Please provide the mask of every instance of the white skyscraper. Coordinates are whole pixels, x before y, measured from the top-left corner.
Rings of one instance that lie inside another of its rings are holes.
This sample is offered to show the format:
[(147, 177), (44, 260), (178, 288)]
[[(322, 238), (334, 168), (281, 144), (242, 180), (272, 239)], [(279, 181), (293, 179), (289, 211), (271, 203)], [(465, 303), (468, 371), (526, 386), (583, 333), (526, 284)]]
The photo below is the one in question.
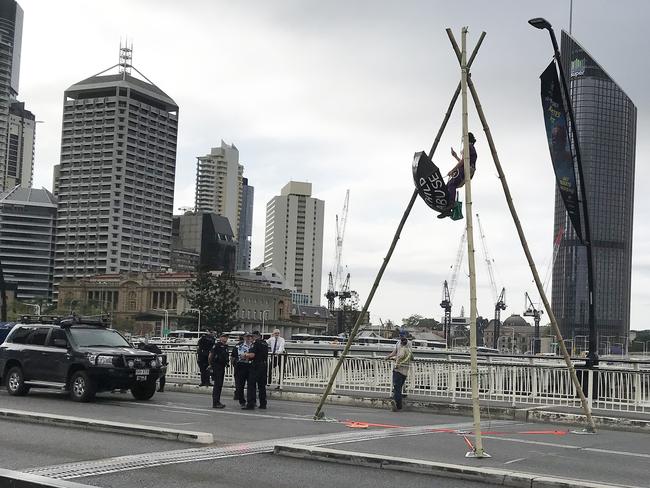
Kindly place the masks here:
[(311, 197), (312, 183), (291, 181), (281, 189), (281, 195), (273, 197), (267, 204), (264, 261), (266, 268), (273, 268), (283, 275), (287, 285), (296, 292), (307, 296), (311, 305), (320, 305), (322, 268), (324, 212), (324, 201)]
[(212, 148), (210, 154), (197, 158), (197, 166), (195, 204), (196, 210), (200, 212), (213, 212), (219, 215), (227, 217), (234, 233), (238, 234), (240, 212), (242, 200), (242, 189), (243, 167), (239, 162), (239, 150), (233, 145), (229, 145), (221, 140), (221, 147)]
[(63, 278), (98, 274), (165, 269), (170, 266), (170, 255), (177, 140), (178, 107), (172, 99), (151, 82), (138, 79), (130, 74), (130, 50), (124, 47), (120, 74), (109, 75), (101, 73), (75, 84), (64, 92), (61, 161), (55, 186), (58, 199), (58, 209), (54, 275), (55, 284)]

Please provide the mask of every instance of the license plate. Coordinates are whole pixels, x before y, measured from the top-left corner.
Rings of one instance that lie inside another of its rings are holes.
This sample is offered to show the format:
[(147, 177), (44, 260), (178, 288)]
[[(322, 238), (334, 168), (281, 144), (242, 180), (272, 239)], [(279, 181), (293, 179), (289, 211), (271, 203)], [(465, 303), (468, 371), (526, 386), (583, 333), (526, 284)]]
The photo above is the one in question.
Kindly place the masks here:
[(147, 381), (148, 377), (149, 376), (140, 375), (142, 376), (136, 376), (136, 381)]
[(149, 369), (136, 369), (135, 373), (139, 376), (144, 375), (149, 375)]

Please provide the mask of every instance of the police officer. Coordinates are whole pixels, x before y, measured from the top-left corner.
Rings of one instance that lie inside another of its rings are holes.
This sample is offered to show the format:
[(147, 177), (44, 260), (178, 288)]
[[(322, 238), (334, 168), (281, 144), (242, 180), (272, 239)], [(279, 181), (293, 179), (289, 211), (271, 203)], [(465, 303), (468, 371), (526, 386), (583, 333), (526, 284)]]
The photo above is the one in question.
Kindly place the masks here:
[[(138, 344), (138, 349), (147, 351), (162, 356), (163, 366), (167, 365), (166, 355), (162, 353), (162, 351), (156, 344), (149, 343), (148, 338), (144, 338), (146, 339)], [(159, 385), (158, 392), (164, 392), (165, 382), (166, 384), (166, 378), (164, 374), (159, 377)]]
[(253, 337), (250, 333), (245, 336), (241, 336), (238, 344), (232, 349), (232, 364), (234, 368), (235, 391), (234, 395), (234, 399), (239, 401), (240, 405), (243, 406), (246, 404), (246, 394), (243, 392), (248, 378), (250, 366), (250, 361), (244, 356), (249, 351), (253, 341)]
[(218, 408), (220, 409), (226, 406), (220, 402), (221, 393), (223, 385), (226, 367), (227, 367), (230, 355), (229, 346), (227, 345), (228, 337), (227, 333), (222, 333), (210, 352), (208, 359), (208, 363), (212, 369), (213, 381), (214, 381), (212, 394), (213, 408)]
[(249, 368), (249, 372), (247, 390), (247, 403), (241, 408), (250, 410), (254, 409), (256, 404), (256, 394), (259, 389), (259, 409), (267, 409), (266, 391), (266, 387), (268, 363), (268, 345), (261, 337), (259, 331), (253, 331), (254, 340), (255, 339), (248, 353), (244, 356), (251, 361)]
[(208, 358), (211, 351), (215, 343), (214, 338), (210, 332), (205, 332), (199, 339), (197, 345), (197, 362), (199, 367), (201, 378), (201, 382), (199, 386), (212, 386), (210, 383), (210, 378), (208, 370), (209, 363)]

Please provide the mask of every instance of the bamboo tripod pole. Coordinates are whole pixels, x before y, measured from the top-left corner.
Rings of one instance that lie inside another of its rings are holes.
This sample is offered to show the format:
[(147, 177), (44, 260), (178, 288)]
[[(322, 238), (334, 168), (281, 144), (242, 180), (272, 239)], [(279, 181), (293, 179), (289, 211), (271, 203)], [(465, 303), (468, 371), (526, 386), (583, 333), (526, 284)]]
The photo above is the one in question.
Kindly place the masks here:
[(462, 115), (463, 151), (465, 190), (466, 224), (469, 274), (470, 282), (470, 353), (472, 402), (475, 442), (473, 456), (478, 457), (484, 457), (481, 430), (478, 379), (478, 370), (476, 324), (477, 311), (476, 276), (474, 252), (473, 220), (471, 182), (471, 174), (468, 129), (468, 112), (467, 85), (468, 71), (466, 54), (466, 47), (467, 27), (463, 27), (461, 33), (461, 93)]
[[(418, 194), (415, 189), (399, 224), (386, 257), (385, 257), (361, 312), (358, 316), (344, 348), (337, 362), (326, 387), (322, 395), (314, 415), (314, 420), (318, 420), (324, 418), (323, 408), (327, 398), (330, 394), (335, 380), (342, 365), (350, 350), (352, 343), (358, 332), (362, 319), (366, 314), (385, 270), (391, 258), (404, 225), (410, 213)], [(440, 127), (429, 153), (429, 158), (432, 158), (436, 150), (442, 135), (445, 129), (461, 90), (461, 83), (459, 83), (451, 100)], [(485, 36), (483, 32), (477, 43), (467, 64), (468, 69), (473, 62)]]
[[(553, 330), (559, 342), (561, 351), (570, 374), (571, 380), (580, 399), (587, 423), (587, 432), (596, 433), (595, 425), (591, 414), (591, 410), (577, 377), (574, 367), (560, 331), (555, 317), (548, 300), (527, 242), (523, 229), (513, 202), (505, 174), (504, 174), (492, 136), (477, 93), (471, 77), (467, 77), (468, 87), (470, 91), (490, 148), (491, 154), (501, 182), (506, 200), (523, 249), (537, 288), (552, 325)], [(461, 53), (451, 30), (447, 28), (447, 33), (453, 46), (459, 61), (461, 61)]]

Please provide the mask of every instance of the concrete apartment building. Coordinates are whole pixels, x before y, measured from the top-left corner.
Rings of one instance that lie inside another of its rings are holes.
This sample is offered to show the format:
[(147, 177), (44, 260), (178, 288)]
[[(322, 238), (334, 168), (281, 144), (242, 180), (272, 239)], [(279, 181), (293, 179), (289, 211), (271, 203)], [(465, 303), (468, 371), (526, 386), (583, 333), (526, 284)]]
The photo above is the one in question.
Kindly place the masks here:
[(54, 246), (54, 232), (57, 208), (56, 199), (47, 189), (24, 188), (17, 186), (11, 190), (0, 193), (0, 258), (7, 283), (16, 285), (17, 298), (21, 300), (42, 299), (50, 302), (52, 298), (52, 281)]
[(297, 293), (306, 294), (309, 298), (309, 305), (320, 305), (321, 291), (324, 213), (324, 201), (311, 197), (312, 187), (311, 183), (291, 181), (283, 187), (279, 196), (275, 196), (267, 203), (264, 260), (265, 266), (276, 270), (285, 278), (287, 286)]
[(195, 199), (195, 208), (197, 212), (212, 212), (228, 218), (232, 231), (237, 233), (239, 229), (239, 219), (242, 201), (242, 189), (243, 167), (239, 162), (239, 150), (233, 145), (229, 145), (222, 141), (220, 147), (212, 148), (210, 154), (197, 158), (196, 188)]
[(178, 105), (157, 86), (131, 75), (130, 49), (123, 49), (119, 74), (104, 74), (110, 69), (72, 85), (64, 92), (61, 161), (54, 174), (58, 176), (54, 184), (58, 201), (57, 227), (54, 272), (55, 286), (62, 278), (138, 271), (167, 269), (170, 264), (171, 237), (178, 123)]

